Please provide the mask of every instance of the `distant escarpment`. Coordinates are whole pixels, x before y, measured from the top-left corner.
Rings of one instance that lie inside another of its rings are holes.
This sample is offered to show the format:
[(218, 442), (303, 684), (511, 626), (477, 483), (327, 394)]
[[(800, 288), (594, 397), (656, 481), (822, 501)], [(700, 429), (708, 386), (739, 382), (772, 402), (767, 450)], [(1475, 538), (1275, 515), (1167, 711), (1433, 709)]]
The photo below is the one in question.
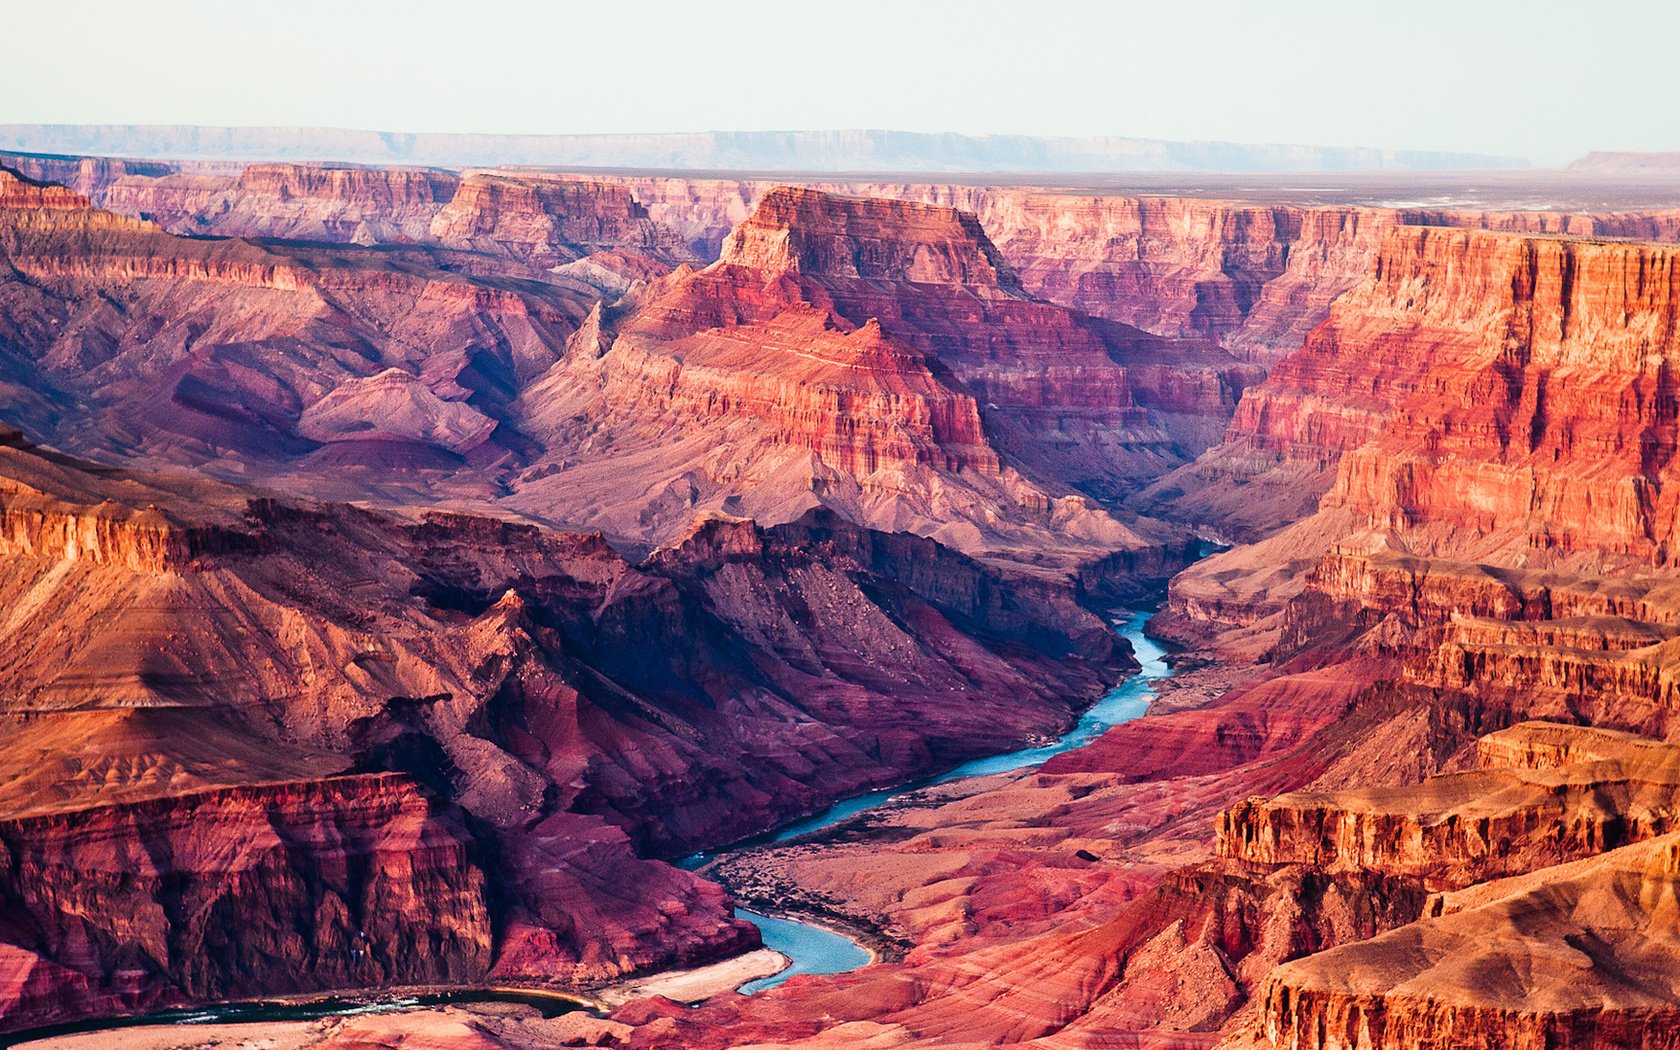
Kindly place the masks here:
[[(832, 193), (937, 204), (972, 213), (1031, 295), (1162, 336), (1216, 340), (1240, 358), (1270, 365), (1290, 353), (1326, 315), (1331, 301), (1365, 279), (1388, 231), (1402, 224), (1661, 241), (1680, 240), (1680, 211), (1562, 212), (1283, 204), (1188, 197), (1123, 195), (1040, 188), (814, 179), (803, 185)], [(726, 235), (784, 180), (641, 175), (552, 174), (523, 169), (467, 171), (298, 164), (254, 164), (130, 161), (13, 155), (5, 162), (33, 178), (69, 184), (111, 211), (157, 220), (173, 231), (379, 244), (428, 244), (566, 266), (573, 275), (610, 280), (616, 295), (635, 280), (679, 262), (714, 260)]]
[(1195, 142), (1104, 136), (972, 135), (869, 129), (563, 135), (431, 133), (300, 127), (222, 127), (167, 125), (0, 125), (0, 142), (10, 149), (171, 157), (330, 159), (378, 164), (534, 164), (621, 168), (788, 171), (1231, 171), (1402, 170), (1438, 168), (1527, 167), (1523, 159), (1481, 154), (1282, 144)]

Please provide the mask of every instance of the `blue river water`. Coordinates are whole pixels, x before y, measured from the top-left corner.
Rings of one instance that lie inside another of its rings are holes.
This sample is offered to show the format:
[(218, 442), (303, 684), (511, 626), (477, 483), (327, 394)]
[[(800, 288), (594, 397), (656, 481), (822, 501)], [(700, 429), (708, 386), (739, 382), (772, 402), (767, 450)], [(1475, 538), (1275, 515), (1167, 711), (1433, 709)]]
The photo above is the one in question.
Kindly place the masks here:
[(736, 909), (735, 916), (749, 920), (760, 929), (764, 945), (790, 958), (790, 965), (779, 973), (742, 984), (738, 990), (744, 994), (750, 994), (773, 987), (798, 974), (830, 974), (848, 972), (868, 964), (873, 958), (872, 954), (849, 937), (803, 922), (769, 916), (743, 909)]
[(823, 812), (779, 829), (768, 841), (782, 842), (821, 830), (911, 791), (971, 776), (986, 775), (1034, 767), (1058, 754), (1086, 745), (1108, 729), (1141, 716), (1154, 696), (1153, 682), (1172, 674), (1163, 649), (1143, 633), (1143, 626), (1153, 612), (1139, 612), (1116, 621), (1115, 630), (1130, 643), (1142, 668), (1100, 699), (1065, 734), (1049, 744), (972, 760), (943, 774), (908, 785), (889, 788), (840, 801)]
[[(820, 814), (789, 824), (758, 842), (783, 842), (821, 830), (915, 790), (971, 776), (987, 775), (1036, 767), (1053, 756), (1083, 746), (1114, 726), (1141, 716), (1154, 697), (1154, 682), (1172, 674), (1165, 651), (1142, 631), (1152, 612), (1139, 612), (1114, 620), (1115, 631), (1129, 642), (1140, 665), (1140, 672), (1127, 678), (1086, 711), (1068, 731), (1051, 743), (973, 760), (940, 775), (911, 784), (880, 790), (837, 802)], [(735, 914), (759, 926), (766, 945), (789, 957), (793, 963), (781, 973), (742, 985), (739, 991), (749, 994), (772, 987), (799, 973), (827, 974), (847, 972), (867, 964), (873, 956), (849, 938), (809, 924), (738, 909)], [(689, 859), (692, 865), (704, 860), (703, 856)]]

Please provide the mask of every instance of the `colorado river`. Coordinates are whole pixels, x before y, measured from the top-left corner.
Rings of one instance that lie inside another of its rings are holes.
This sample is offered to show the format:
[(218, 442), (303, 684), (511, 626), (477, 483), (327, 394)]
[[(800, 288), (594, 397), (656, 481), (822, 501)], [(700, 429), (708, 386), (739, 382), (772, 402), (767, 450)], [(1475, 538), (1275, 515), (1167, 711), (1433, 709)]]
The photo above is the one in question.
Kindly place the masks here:
[[(942, 774), (907, 785), (875, 791), (838, 802), (820, 814), (793, 823), (755, 841), (760, 844), (782, 842), (817, 832), (913, 791), (967, 777), (1001, 773), (1036, 767), (1055, 755), (1081, 747), (1114, 726), (1142, 715), (1154, 697), (1153, 683), (1172, 674), (1164, 649), (1144, 634), (1143, 627), (1153, 611), (1132, 613), (1113, 622), (1117, 633), (1130, 643), (1141, 668), (1089, 708), (1068, 731), (1051, 743), (973, 760)], [(744, 984), (738, 989), (746, 995), (772, 987), (799, 973), (844, 973), (867, 964), (873, 956), (855, 941), (826, 929), (786, 918), (775, 918), (738, 908), (735, 914), (759, 927), (766, 945), (789, 957), (791, 965), (781, 973)], [(696, 863), (717, 853), (691, 859)]]
[(915, 790), (971, 776), (994, 774), (1037, 766), (1053, 756), (1085, 745), (1110, 728), (1140, 716), (1153, 698), (1153, 682), (1171, 675), (1163, 648), (1143, 634), (1143, 627), (1154, 611), (1133, 613), (1115, 622), (1116, 632), (1131, 644), (1141, 670), (1123, 681), (1083, 714), (1073, 727), (1052, 743), (973, 760), (943, 774), (908, 785), (880, 790), (841, 801), (823, 812), (779, 829), (764, 841), (779, 842), (816, 832)]
[(738, 908), (735, 916), (748, 920), (760, 929), (764, 945), (788, 957), (790, 965), (779, 973), (742, 984), (738, 990), (744, 994), (752, 994), (777, 985), (798, 974), (828, 974), (848, 972), (868, 964), (873, 958), (872, 953), (844, 935), (805, 922), (769, 916)]

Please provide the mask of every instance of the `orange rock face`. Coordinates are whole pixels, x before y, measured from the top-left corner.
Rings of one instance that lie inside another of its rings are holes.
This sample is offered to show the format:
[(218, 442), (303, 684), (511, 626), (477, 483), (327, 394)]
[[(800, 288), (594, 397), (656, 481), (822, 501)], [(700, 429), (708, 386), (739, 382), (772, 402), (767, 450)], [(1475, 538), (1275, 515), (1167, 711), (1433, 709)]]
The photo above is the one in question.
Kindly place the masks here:
[[(864, 524), (923, 533), (968, 552), (1048, 566), (1101, 568), (1117, 554), (1134, 567), (1158, 556), (1159, 534), (1099, 510), (1096, 501), (1201, 448), (1255, 372), (1207, 344), (1174, 344), (1028, 297), (972, 217), (949, 209), (786, 188), (772, 191), (727, 240), (720, 261), (702, 270), (683, 268), (599, 312), (567, 356), (524, 396), (519, 406), (525, 430), (548, 435), (548, 454), (514, 502), (522, 508), (576, 500), (585, 520), (617, 535), (636, 530), (664, 539), (700, 508), (780, 522), (822, 504)], [(625, 489), (626, 464), (636, 464), (643, 489)], [(649, 470), (657, 455), (670, 464), (662, 475)]]
[[(1386, 300), (1412, 298), (1410, 343), (1426, 340), (1435, 352), (1429, 374), (1435, 388), (1400, 400), (1378, 440), (1343, 457), (1329, 505), (1341, 506), (1372, 526), (1405, 529), (1414, 549), (1470, 552), (1487, 559), (1491, 543), (1513, 542), (1517, 564), (1556, 562), (1588, 549), (1646, 564), (1666, 564), (1676, 511), (1663, 496), (1680, 406), (1667, 374), (1680, 347), (1680, 281), (1673, 269), (1678, 253), (1661, 247), (1407, 231), (1390, 239), (1369, 292)], [(1453, 346), (1452, 334), (1479, 331), (1480, 338)]]
[[(1674, 748), (1616, 734), (1531, 722), (1484, 739), (1479, 750), (1483, 771), (1438, 778), (1410, 788), (1308, 799), (1288, 795), (1274, 803), (1282, 808), (1319, 807), (1334, 823), (1332, 864), (1375, 870), (1427, 868), (1461, 889), (1432, 897), (1419, 920), (1374, 938), (1280, 966), (1268, 978), (1258, 1002), (1257, 1033), (1274, 1046), (1441, 1047), (1481, 1039), (1513, 1046), (1671, 1046), (1677, 999), (1670, 982), (1679, 945), (1671, 934), (1677, 841), (1665, 831)], [(1227, 852), (1271, 864), (1283, 859), (1264, 844), (1308, 843), (1320, 833), (1283, 832), (1274, 809), (1248, 807), (1228, 813)], [(1384, 811), (1421, 821), (1424, 827), (1387, 823)], [(1322, 846), (1307, 846), (1323, 862)]]

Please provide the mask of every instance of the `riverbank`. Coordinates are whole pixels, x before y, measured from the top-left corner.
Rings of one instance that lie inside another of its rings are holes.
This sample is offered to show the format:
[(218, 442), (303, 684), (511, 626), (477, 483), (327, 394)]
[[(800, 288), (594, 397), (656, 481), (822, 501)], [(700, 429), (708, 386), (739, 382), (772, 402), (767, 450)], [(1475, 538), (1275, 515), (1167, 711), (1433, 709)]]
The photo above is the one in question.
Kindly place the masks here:
[[(602, 1003), (579, 994), (538, 987), (489, 985), (477, 987), (443, 986), (405, 986), (396, 988), (300, 994), (157, 1010), (142, 1013), (66, 1022), (0, 1035), (0, 1046), (59, 1047), (108, 1047), (114, 1031), (123, 1031), (123, 1047), (148, 1047), (154, 1045), (154, 1033), (173, 1034), (177, 1044), (164, 1039), (155, 1045), (200, 1045), (205, 1033), (224, 1029), (237, 1035), (260, 1023), (267, 1027), (303, 1026), (298, 1030), (318, 1031), (320, 1022), (457, 1006), (500, 1006), (529, 1007), (546, 1019), (574, 1012), (601, 1012)], [(192, 1032), (192, 1040), (180, 1044), (184, 1032)]]
[(746, 983), (778, 975), (791, 966), (794, 960), (770, 948), (760, 949), (701, 967), (663, 972), (599, 989), (593, 993), (594, 999), (605, 1008), (615, 1008), (633, 999), (657, 995), (686, 1004), (698, 1002), (735, 989)]
[[(917, 936), (893, 919), (894, 903), (872, 894), (870, 864), (855, 855), (854, 846), (885, 846), (917, 834), (924, 820), (936, 821), (935, 811), (964, 807), (969, 799), (1028, 780), (1045, 761), (1089, 744), (1114, 727), (1144, 716), (1157, 700), (1157, 688), (1175, 676), (1167, 641), (1151, 638), (1145, 631), (1151, 612), (1134, 612), (1113, 617), (1114, 629), (1132, 645), (1141, 666), (1084, 713), (1060, 738), (976, 760), (922, 781), (842, 801), (824, 813), (790, 825), (756, 843), (734, 848), (707, 859), (694, 870), (724, 885), (739, 903), (840, 932), (867, 947), (877, 961), (898, 962), (917, 942)], [(1093, 863), (1098, 857), (1076, 845), (1069, 860), (1078, 866)], [(1037, 833), (1029, 845), (1057, 836)], [(807, 883), (810, 876), (818, 876), (819, 889)]]
[(876, 838), (882, 828), (910, 810), (931, 809), (981, 792), (1012, 779), (1007, 773), (970, 777), (958, 781), (903, 788), (889, 799), (789, 840), (770, 842), (715, 857), (696, 871), (724, 886), (741, 907), (764, 911), (846, 936), (872, 953), (872, 961), (898, 963), (913, 946), (913, 938), (876, 912), (847, 907), (824, 894), (811, 892), (790, 876), (789, 858), (820, 858), (836, 848)]

